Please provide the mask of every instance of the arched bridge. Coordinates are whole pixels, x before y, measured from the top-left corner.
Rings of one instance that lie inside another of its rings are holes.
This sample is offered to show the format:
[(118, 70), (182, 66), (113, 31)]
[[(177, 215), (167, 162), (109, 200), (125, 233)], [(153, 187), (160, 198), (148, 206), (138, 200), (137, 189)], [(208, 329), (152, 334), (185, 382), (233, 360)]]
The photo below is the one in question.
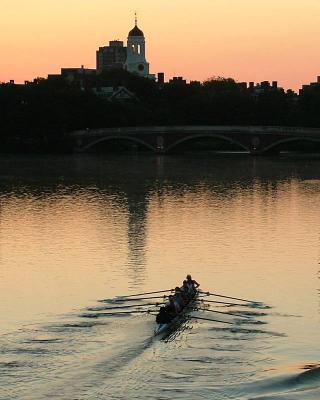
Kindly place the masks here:
[(74, 131), (69, 133), (74, 151), (79, 152), (86, 152), (91, 148), (109, 140), (129, 140), (145, 147), (157, 153), (166, 153), (185, 142), (202, 138), (218, 138), (237, 146), (244, 151), (254, 154), (262, 154), (277, 148), (281, 144), (298, 141), (303, 141), (320, 142), (320, 129), (310, 128), (257, 126), (157, 126), (153, 127), (133, 127), (111, 128), (89, 129)]

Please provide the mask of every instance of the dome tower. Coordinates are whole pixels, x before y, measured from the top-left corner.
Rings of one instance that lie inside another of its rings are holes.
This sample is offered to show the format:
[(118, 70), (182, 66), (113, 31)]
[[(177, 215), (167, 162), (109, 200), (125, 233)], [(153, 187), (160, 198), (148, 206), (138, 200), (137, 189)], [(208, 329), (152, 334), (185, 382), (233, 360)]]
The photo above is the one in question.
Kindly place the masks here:
[(127, 46), (127, 55), (126, 66), (125, 64), (127, 70), (132, 73), (136, 73), (141, 76), (145, 77), (149, 77), (149, 64), (146, 60), (145, 55), (145, 40), (144, 33), (138, 28), (137, 21), (137, 16), (135, 16), (135, 24), (134, 28), (130, 31), (128, 35)]

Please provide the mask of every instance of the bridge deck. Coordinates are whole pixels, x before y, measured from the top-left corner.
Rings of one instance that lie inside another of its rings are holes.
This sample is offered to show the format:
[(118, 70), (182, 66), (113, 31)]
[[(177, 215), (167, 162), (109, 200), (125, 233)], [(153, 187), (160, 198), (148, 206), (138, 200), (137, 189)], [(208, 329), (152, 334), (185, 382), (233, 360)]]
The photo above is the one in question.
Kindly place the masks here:
[(144, 126), (142, 127), (122, 127), (108, 128), (86, 129), (70, 132), (70, 136), (75, 137), (90, 135), (90, 136), (97, 135), (111, 135), (118, 134), (127, 135), (140, 133), (157, 134), (166, 134), (172, 132), (176, 133), (177, 132), (189, 134), (191, 133), (195, 134), (196, 133), (202, 134), (206, 133), (243, 134), (249, 134), (253, 135), (262, 134), (282, 135), (313, 136), (320, 136), (320, 128), (290, 127), (266, 126)]

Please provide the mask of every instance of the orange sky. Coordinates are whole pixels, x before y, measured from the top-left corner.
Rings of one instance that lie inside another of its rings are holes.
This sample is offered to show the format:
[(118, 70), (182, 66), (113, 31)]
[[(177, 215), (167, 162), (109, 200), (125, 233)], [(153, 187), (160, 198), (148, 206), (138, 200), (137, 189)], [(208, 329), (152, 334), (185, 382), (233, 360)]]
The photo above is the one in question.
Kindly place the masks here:
[(167, 77), (182, 75), (189, 79), (203, 80), (213, 75), (231, 77), (241, 81), (278, 80), (282, 86), (297, 89), (303, 84), (315, 80), (320, 73), (320, 0), (133, 0), (1, 0), (0, 27), (0, 81), (16, 80), (22, 81), (51, 73), (58, 73), (61, 67), (74, 67), (83, 64), (87, 67), (95, 68), (95, 50), (113, 39), (125, 40), (134, 23), (134, 9), (138, 12), (140, 28), (144, 31), (147, 42), (147, 57), (153, 73), (164, 71)]

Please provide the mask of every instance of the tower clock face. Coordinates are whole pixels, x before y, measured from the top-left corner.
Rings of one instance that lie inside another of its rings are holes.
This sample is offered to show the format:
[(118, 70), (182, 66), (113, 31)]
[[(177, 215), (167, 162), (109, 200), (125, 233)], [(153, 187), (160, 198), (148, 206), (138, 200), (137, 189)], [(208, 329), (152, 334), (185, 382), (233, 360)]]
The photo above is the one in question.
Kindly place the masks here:
[(138, 70), (141, 71), (145, 70), (144, 69), (144, 65), (143, 64), (139, 64), (138, 66)]

